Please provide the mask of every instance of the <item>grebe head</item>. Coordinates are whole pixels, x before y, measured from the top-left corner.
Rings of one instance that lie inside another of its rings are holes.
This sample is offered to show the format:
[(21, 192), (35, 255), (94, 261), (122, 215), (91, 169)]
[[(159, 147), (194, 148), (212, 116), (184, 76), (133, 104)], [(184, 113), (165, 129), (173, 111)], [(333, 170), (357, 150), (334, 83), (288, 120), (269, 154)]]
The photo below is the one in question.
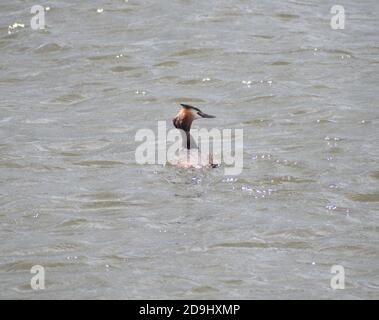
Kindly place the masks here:
[(191, 144), (190, 131), (192, 123), (195, 119), (202, 118), (215, 118), (215, 116), (209, 115), (204, 113), (199, 109), (195, 107), (185, 104), (181, 104), (182, 107), (179, 112), (175, 117), (173, 120), (173, 123), (176, 128), (185, 131), (187, 138), (187, 149), (191, 149)]
[(173, 120), (173, 123), (176, 128), (184, 130), (185, 132), (189, 132), (193, 121), (196, 119), (203, 118), (215, 118), (215, 116), (209, 115), (204, 113), (199, 109), (195, 107), (185, 104), (181, 104), (182, 107), (179, 112), (175, 117)]

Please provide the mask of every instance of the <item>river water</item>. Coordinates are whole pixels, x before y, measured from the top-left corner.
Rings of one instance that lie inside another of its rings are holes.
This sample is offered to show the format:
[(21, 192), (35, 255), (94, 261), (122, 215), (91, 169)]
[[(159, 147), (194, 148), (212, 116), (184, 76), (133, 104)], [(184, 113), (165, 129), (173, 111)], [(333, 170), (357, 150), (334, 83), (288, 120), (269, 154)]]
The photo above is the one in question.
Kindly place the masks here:
[[(30, 24), (32, 1), (1, 1), (0, 13), (0, 299), (131, 299), (135, 298), (204, 299), (287, 299), (370, 299), (379, 298), (379, 112), (377, 99), (379, 79), (379, 3), (375, 0), (337, 2), (345, 8), (345, 30), (331, 29), (331, 1), (282, 1), (214, 0), (44, 1), (46, 29), (33, 31)], [(225, 176), (223, 169), (181, 169), (171, 165), (137, 165), (135, 134), (140, 127), (157, 131), (157, 122), (167, 120), (167, 129), (173, 128), (171, 120), (179, 108), (179, 103), (193, 104), (217, 118), (196, 121), (195, 128), (244, 129), (244, 168), (239, 176)], [(32, 265), (42, 265), (45, 270), (45, 290), (31, 290)], [(344, 267), (345, 290), (333, 290), (330, 286), (334, 264)]]

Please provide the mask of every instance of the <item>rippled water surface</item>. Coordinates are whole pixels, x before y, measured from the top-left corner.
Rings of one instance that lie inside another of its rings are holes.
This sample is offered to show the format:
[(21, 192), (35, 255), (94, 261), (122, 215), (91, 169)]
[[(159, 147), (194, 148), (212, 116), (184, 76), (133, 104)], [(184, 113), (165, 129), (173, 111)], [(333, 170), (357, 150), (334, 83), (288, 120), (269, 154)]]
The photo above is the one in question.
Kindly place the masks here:
[[(34, 32), (30, 26), (30, 9), (36, 1), (1, 1), (0, 13), (0, 297), (8, 299), (101, 298), (203, 298), (258, 299), (269, 298), (344, 299), (379, 298), (379, 107), (378, 103), (379, 65), (378, 1), (340, 1), (346, 12), (345, 30), (331, 30), (330, 1), (165, 0), (93, 1), (45, 1), (47, 29)], [(134, 155), (137, 144), (133, 139), (138, 128), (157, 129), (157, 120), (168, 120), (168, 129), (181, 101), (193, 104), (218, 118), (198, 121), (195, 127), (244, 128), (244, 170), (239, 176), (224, 176), (223, 169), (185, 170), (170, 166), (136, 164)], [(34, 291), (30, 288), (30, 267), (37, 264), (46, 269), (46, 290)], [(343, 265), (346, 275), (345, 290), (331, 290), (331, 265)], [(16, 23), (25, 25), (11, 28)]]

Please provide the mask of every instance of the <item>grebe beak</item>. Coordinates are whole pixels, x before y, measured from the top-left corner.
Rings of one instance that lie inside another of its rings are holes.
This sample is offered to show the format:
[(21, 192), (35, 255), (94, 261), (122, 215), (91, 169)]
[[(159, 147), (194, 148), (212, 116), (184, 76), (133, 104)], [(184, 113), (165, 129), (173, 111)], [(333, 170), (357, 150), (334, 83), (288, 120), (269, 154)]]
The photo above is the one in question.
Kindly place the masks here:
[(198, 113), (198, 115), (204, 118), (217, 118), (215, 116), (206, 114), (201, 111), (196, 112)]

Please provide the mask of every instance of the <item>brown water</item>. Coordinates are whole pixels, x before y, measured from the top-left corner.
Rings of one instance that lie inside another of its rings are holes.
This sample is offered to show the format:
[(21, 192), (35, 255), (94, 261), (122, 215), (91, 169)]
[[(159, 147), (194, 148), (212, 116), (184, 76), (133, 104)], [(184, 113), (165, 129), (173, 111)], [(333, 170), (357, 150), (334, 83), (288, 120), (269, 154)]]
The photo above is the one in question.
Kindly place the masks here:
[[(188, 0), (154, 1), (150, 0), (108, 1), (47, 1), (46, 31), (33, 31), (30, 27), (30, 10), (35, 1), (1, 1), (0, 11), (0, 298), (12, 299), (69, 298), (211, 298), (252, 299), (319, 298), (346, 299), (379, 298), (379, 111), (378, 107), (379, 61), (379, 5), (377, 1), (342, 1), (346, 12), (346, 30), (331, 30), (330, 1), (194, 1)], [(157, 120), (168, 120), (168, 128), (180, 102), (193, 104), (218, 118), (196, 123), (200, 127), (244, 128), (244, 170), (240, 176), (224, 177), (222, 168), (211, 170), (182, 170), (171, 166), (137, 165), (134, 158), (136, 132), (140, 127), (156, 130)], [(33, 291), (30, 286), (30, 268), (38, 263), (46, 269), (46, 290)], [(331, 290), (331, 265), (343, 265), (346, 273), (345, 290)], [(8, 33), (8, 26), (16, 22), (26, 25)]]

